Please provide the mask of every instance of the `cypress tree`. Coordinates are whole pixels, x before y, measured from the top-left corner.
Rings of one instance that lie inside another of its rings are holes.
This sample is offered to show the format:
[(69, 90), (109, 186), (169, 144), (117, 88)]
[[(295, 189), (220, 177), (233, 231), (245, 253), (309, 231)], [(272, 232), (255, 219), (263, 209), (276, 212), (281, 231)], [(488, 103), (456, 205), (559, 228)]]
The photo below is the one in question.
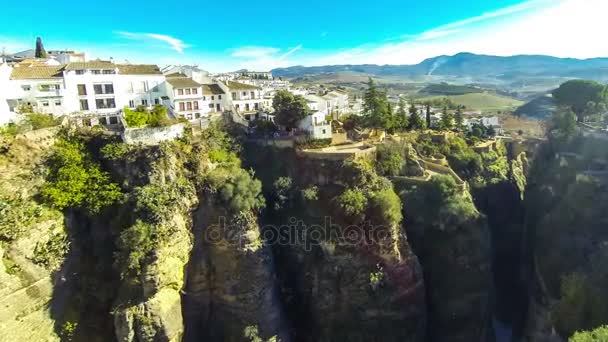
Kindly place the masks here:
[(459, 106), (455, 114), (454, 118), (456, 129), (460, 131), (463, 130), (464, 126), (464, 119), (463, 115), (462, 108)]
[(40, 37), (37, 37), (36, 41), (35, 58), (47, 58), (47, 54), (44, 48), (42, 41)]

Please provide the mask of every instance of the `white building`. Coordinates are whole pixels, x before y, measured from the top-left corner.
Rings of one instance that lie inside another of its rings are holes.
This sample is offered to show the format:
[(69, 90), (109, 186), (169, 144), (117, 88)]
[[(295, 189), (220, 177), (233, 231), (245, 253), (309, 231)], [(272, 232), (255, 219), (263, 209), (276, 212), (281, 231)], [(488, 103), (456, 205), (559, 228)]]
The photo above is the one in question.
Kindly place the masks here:
[(201, 84), (210, 84), (214, 82), (208, 71), (203, 70), (196, 66), (182, 65), (171, 65), (173, 66), (168, 66), (162, 69), (163, 74), (168, 77), (174, 77), (177, 75), (184, 75), (188, 77)]
[(313, 139), (332, 139), (332, 130), (331, 123), (325, 120), (326, 113), (318, 111), (309, 115), (300, 121), (298, 125), (299, 129), (306, 132)]
[(246, 84), (230, 81), (226, 81), (217, 83), (225, 92), (229, 101), (228, 104), (227, 109), (233, 110), (241, 114), (246, 117), (254, 115), (258, 112), (270, 109), (272, 105), (272, 99), (264, 97), (261, 88)]
[(0, 125), (3, 125), (7, 123), (16, 119), (16, 115), (10, 108), (7, 100), (8, 92), (11, 91), (11, 87), (9, 87), (9, 82), (10, 76), (12, 69), (5, 62), (0, 65), (0, 89), (4, 90), (0, 92)]
[(348, 113), (350, 108), (349, 103), (348, 94), (342, 91), (338, 90), (333, 90), (321, 97), (326, 100), (326, 107), (328, 114), (332, 115), (334, 119), (338, 119), (342, 115)]

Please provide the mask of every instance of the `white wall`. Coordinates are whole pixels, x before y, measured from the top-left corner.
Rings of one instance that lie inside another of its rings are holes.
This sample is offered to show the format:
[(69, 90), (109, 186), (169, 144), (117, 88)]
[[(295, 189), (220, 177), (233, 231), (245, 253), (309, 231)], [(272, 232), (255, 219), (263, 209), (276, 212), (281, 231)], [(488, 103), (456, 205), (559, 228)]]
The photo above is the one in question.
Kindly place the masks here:
[(8, 92), (10, 91), (9, 83), (9, 79), (11, 71), (11, 67), (6, 64), (0, 64), (0, 89), (3, 91), (0, 91), (0, 125), (3, 125), (17, 118), (14, 112), (10, 111), (7, 99)]

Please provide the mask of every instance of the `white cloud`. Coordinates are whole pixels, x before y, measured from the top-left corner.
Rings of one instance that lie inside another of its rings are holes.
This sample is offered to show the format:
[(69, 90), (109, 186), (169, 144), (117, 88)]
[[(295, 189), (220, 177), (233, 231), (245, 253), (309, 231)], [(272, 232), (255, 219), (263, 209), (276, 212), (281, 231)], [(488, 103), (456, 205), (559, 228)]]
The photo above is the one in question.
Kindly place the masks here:
[(268, 70), (279, 67), (283, 67), (291, 65), (288, 60), (289, 57), (296, 52), (302, 49), (302, 45), (298, 45), (292, 48), (291, 48), (284, 52), (281, 49), (273, 47), (253, 46), (246, 46), (232, 49), (231, 56), (240, 60), (237, 67), (241, 68), (261, 70)]
[(120, 31), (115, 33), (123, 38), (133, 40), (137, 40), (145, 42), (158, 41), (168, 44), (170, 48), (181, 54), (183, 53), (184, 49), (191, 46), (187, 44), (181, 40), (177, 38), (162, 34), (154, 33), (138, 33), (132, 32)]
[(344, 50), (334, 54), (322, 56), (303, 64), (308, 65), (343, 64), (414, 64), (430, 57), (461, 52), (468, 52), (506, 56), (518, 54), (543, 54), (564, 57), (584, 58), (608, 56), (608, 44), (603, 44), (605, 15), (608, 11), (608, 0), (533, 0), (514, 6), (438, 27), (414, 36), (409, 36), (397, 42), (393, 41), (380, 44), (367, 44), (356, 48)]
[(231, 55), (232, 57), (243, 58), (260, 58), (272, 56), (280, 51), (280, 49), (271, 47), (251, 46), (245, 46), (239, 48), (233, 49)]

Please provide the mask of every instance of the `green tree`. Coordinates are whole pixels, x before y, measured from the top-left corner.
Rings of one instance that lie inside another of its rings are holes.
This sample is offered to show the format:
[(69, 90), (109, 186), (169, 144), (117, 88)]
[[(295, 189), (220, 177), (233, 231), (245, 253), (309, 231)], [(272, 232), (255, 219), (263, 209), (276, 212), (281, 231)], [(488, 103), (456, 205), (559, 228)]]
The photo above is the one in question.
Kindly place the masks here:
[(371, 197), (370, 202), (371, 214), (373, 222), (382, 224), (388, 227), (394, 226), (400, 223), (402, 219), (401, 201), (399, 197), (392, 188), (387, 188), (374, 193)]
[(44, 48), (42, 41), (40, 37), (37, 37), (36, 40), (35, 54), (35, 58), (47, 58), (47, 54), (45, 49)]
[(294, 95), (288, 91), (284, 90), (279, 90), (273, 99), (273, 107), (275, 112), (276, 118), (275, 120), (277, 124), (287, 127), (289, 129), (297, 127), (299, 121), (305, 118), (309, 113), (307, 102), (302, 96)]
[(409, 123), (406, 106), (405, 100), (403, 97), (399, 97), (398, 108), (395, 118), (395, 123), (394, 125), (396, 130), (404, 130), (408, 128)]
[(443, 110), (441, 117), (440, 125), (442, 129), (452, 129), (454, 126), (454, 120), (452, 115), (448, 110), (447, 105)]
[(114, 203), (121, 198), (122, 194), (118, 185), (110, 181), (109, 174), (101, 170), (99, 165), (92, 160), (82, 142), (75, 138), (60, 138), (53, 148), (53, 153), (49, 160), (49, 173), (41, 191), (42, 198), (51, 205), (59, 209), (72, 208), (81, 208), (92, 214), (98, 213), (101, 209)]
[(550, 126), (551, 130), (550, 132), (552, 136), (563, 139), (570, 137), (575, 133), (576, 129), (576, 117), (575, 113), (571, 109), (563, 108), (556, 111), (552, 116)]
[(368, 88), (365, 93), (363, 98), (364, 100), (363, 109), (364, 121), (367, 127), (378, 129), (387, 129), (390, 125), (390, 116), (388, 102), (386, 93), (379, 91), (376, 86), (374, 81), (370, 76), (368, 83)]
[(458, 108), (455, 113), (454, 117), (455, 127), (458, 131), (462, 131), (464, 128), (464, 119), (463, 112), (461, 107), (458, 107)]
[(430, 102), (426, 101), (425, 104), (426, 116), (425, 114), (426, 120), (426, 125), (429, 129), (432, 125), (431, 116), (431, 106)]
[(256, 179), (248, 172), (239, 168), (232, 167), (227, 169), (217, 169), (213, 171), (208, 180), (211, 188), (218, 192), (220, 200), (227, 205), (232, 212), (236, 213), (262, 209), (265, 205), (265, 201), (261, 192), (262, 186), (260, 181)]
[(594, 81), (582, 80), (572, 80), (564, 83), (552, 93), (555, 100), (560, 105), (569, 107), (576, 115), (579, 122), (583, 121), (590, 102), (597, 104), (601, 103), (606, 104), (608, 93), (606, 86)]
[(424, 129), (425, 125), (424, 121), (420, 117), (418, 114), (418, 110), (415, 104), (412, 100), (411, 103), (409, 110), (409, 128), (414, 130), (419, 129)]

